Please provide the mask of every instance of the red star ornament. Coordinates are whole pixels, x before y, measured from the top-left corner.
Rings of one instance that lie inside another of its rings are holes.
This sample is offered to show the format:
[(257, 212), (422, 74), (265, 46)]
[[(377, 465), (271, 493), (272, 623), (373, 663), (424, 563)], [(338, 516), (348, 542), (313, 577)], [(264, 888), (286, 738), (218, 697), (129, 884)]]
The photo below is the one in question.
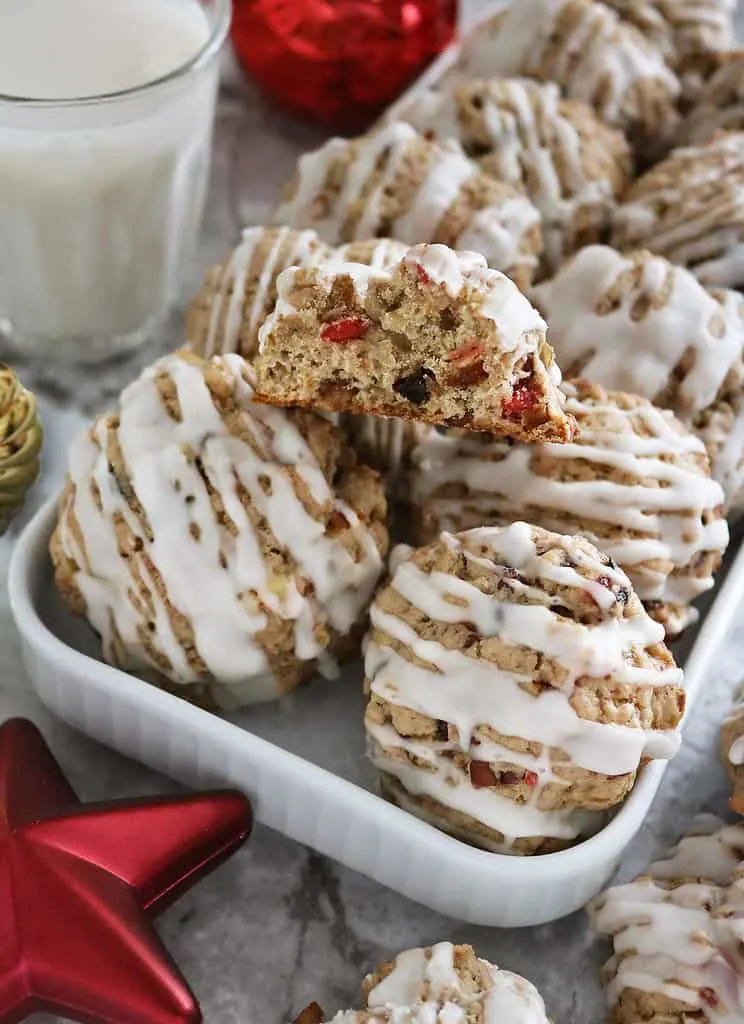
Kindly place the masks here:
[(0, 1022), (15, 1024), (33, 1012), (45, 1011), (90, 1024), (178, 1024), (201, 1021), (198, 1004), (154, 930), (150, 920), (238, 848), (249, 836), (252, 818), (249, 800), (239, 793), (227, 791), (170, 798), (142, 799), (84, 806), (78, 800), (36, 727), (29, 720), (13, 719), (0, 726)]

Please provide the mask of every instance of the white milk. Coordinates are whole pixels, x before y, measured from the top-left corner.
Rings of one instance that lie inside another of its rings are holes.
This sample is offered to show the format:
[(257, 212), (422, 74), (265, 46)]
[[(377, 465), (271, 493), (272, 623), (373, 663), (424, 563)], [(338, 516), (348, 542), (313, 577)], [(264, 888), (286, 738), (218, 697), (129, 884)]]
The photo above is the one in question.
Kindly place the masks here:
[[(140, 341), (179, 296), (198, 233), (208, 176), (217, 76), (215, 55), (167, 81), (151, 84), (183, 68), (226, 30), (226, 0), (202, 6), (197, 0), (0, 0), (0, 318), (10, 321), (12, 341), (24, 352), (81, 362), (101, 358)], [(123, 96), (101, 100), (89, 99), (123, 92)], [(51, 102), (21, 102), (14, 97)]]

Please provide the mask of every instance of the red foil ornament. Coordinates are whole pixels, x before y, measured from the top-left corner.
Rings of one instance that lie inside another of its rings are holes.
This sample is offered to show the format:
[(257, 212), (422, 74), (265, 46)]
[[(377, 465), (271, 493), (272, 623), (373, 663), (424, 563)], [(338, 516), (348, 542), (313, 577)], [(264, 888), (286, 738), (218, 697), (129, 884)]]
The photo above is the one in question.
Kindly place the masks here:
[(202, 1020), (198, 1005), (149, 921), (241, 845), (249, 834), (252, 816), (249, 801), (237, 792), (206, 793), (182, 797), (119, 801), (115, 803), (81, 805), (35, 726), (26, 720), (13, 719), (0, 726), (0, 1022), (13, 1024), (40, 1010), (91, 1024), (177, 1024)]
[(457, 17), (457, 0), (259, 0), (234, 0), (232, 36), (238, 59), (266, 94), (297, 115), (343, 131), (358, 131), (364, 129), (453, 38)]

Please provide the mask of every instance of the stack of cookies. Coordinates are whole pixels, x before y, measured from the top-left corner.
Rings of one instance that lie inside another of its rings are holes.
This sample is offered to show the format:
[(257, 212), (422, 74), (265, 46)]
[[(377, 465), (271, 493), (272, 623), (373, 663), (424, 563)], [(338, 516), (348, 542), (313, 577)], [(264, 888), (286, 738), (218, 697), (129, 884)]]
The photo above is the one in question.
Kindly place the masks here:
[[(300, 159), (268, 225), (247, 228), (237, 249), (209, 273), (187, 316), (188, 350), (161, 360), (123, 393), (117, 411), (99, 419), (75, 446), (52, 549), (58, 587), (101, 636), (106, 659), (208, 707), (226, 708), (278, 697), (318, 672), (330, 677), (365, 644), (366, 740), (385, 797), (438, 828), (487, 850), (529, 855), (560, 849), (595, 830), (627, 796), (646, 761), (674, 756), (684, 709), (683, 676), (666, 644), (696, 620), (696, 598), (711, 588), (729, 538), (726, 517), (744, 508), (744, 273), (744, 127), (728, 0), (517, 0), (480, 26), (446, 80), (404, 102), (365, 136), (332, 140)], [(390, 533), (399, 546), (386, 566)]]

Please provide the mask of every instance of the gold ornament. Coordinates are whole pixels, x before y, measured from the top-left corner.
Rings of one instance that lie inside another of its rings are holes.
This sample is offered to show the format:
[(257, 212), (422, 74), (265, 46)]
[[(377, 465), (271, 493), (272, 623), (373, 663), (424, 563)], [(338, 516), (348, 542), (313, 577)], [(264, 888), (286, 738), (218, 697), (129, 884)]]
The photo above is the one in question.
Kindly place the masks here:
[(43, 435), (34, 395), (25, 389), (11, 369), (0, 362), (0, 535), (5, 532), (12, 517), (20, 507), (28, 490), (37, 478), (40, 468), (39, 452), (41, 448)]

